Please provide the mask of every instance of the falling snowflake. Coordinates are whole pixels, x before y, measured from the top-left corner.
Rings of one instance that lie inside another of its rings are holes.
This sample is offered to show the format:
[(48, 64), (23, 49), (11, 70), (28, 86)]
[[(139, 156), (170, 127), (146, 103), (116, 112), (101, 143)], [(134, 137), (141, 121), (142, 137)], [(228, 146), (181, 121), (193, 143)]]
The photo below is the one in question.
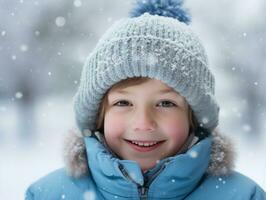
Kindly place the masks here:
[(1, 34), (3, 36), (7, 35), (6, 34), (6, 31), (2, 31)]
[(150, 53), (151, 54), (148, 54), (147, 60), (147, 64), (150, 66), (155, 66), (156, 64), (157, 62), (158, 64), (158, 59), (154, 54)]
[(189, 154), (191, 158), (196, 158), (198, 155), (199, 154), (195, 151), (190, 151)]
[(39, 36), (40, 35), (40, 31), (36, 30), (35, 33), (36, 36)]
[(247, 124), (244, 124), (246, 125), (242, 125), (244, 126), (242, 127), (245, 132), (250, 132), (251, 130), (251, 126)]
[(96, 196), (94, 192), (92, 191), (87, 191), (85, 192), (84, 192), (83, 196), (84, 200), (95, 200), (96, 198)]
[(16, 92), (15, 96), (17, 99), (21, 99), (23, 97), (23, 93), (21, 92)]
[(53, 74), (50, 72), (48, 72), (48, 75), (51, 76)]
[(65, 199), (65, 194), (62, 194), (61, 197), (61, 199)]
[(23, 43), (20, 47), (20, 49), (23, 53), (24, 52), (28, 51), (28, 46), (24, 44)]
[(55, 23), (58, 27), (63, 27), (65, 25), (66, 21), (64, 17), (60, 16), (56, 18)]
[(207, 124), (209, 121), (210, 120), (206, 117), (203, 117), (202, 119), (202, 123)]
[(82, 1), (80, 0), (74, 0), (73, 4), (74, 4), (75, 7), (81, 7), (82, 5)]
[(16, 55), (12, 55), (11, 58), (12, 60), (16, 60), (17, 59)]

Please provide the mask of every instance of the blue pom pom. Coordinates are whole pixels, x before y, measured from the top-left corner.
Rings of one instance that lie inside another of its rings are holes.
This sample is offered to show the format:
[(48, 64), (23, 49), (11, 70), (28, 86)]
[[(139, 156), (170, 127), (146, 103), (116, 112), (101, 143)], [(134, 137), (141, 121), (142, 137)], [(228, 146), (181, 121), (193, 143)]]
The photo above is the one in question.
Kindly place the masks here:
[(135, 7), (131, 10), (130, 15), (132, 17), (137, 17), (147, 12), (152, 15), (156, 15), (163, 16), (171, 17), (176, 19), (187, 24), (189, 24), (191, 20), (190, 16), (184, 8), (182, 8), (183, 2), (183, 0), (137, 0)]

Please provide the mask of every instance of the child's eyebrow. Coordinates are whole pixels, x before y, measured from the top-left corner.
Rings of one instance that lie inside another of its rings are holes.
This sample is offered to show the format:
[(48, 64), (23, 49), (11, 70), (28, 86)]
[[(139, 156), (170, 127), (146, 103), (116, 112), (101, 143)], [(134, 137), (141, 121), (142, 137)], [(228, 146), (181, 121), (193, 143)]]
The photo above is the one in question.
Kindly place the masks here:
[[(168, 89), (163, 89), (158, 91), (158, 93), (162, 94), (167, 93), (175, 93), (175, 91), (174, 90), (170, 88), (171, 89), (166, 88)], [(114, 92), (124, 94), (130, 94), (131, 92), (130, 91), (122, 90), (118, 90)]]
[(130, 92), (123, 90), (118, 90), (113, 92), (115, 92), (116, 93), (127, 94), (131, 93)]
[(159, 93), (174, 93), (176, 92), (172, 89), (170, 88), (168, 89), (169, 88), (165, 89), (159, 90)]

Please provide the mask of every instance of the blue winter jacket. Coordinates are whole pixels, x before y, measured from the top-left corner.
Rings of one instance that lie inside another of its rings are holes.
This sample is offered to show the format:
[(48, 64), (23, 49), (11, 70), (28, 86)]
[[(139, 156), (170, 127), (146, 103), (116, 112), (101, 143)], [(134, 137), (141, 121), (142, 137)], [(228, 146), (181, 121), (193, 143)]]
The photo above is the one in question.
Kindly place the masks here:
[(160, 161), (154, 168), (143, 174), (139, 166), (136, 162), (127, 160), (121, 160), (112, 155), (105, 146), (94, 137), (86, 137), (84, 147), (86, 150), (88, 169), (87, 173), (78, 178), (69, 175), (65, 169), (59, 169), (42, 178), (30, 186), (26, 193), (26, 200), (55, 200), (59, 199), (86, 200), (106, 200), (118, 199), (123, 200), (127, 199), (138, 200), (142, 199), (155, 200), (184, 200), (266, 200), (266, 193), (255, 182), (241, 174), (230, 170), (227, 165), (230, 161), (228, 157), (224, 142), (221, 138), (208, 137), (200, 141), (185, 153), (170, 157)]

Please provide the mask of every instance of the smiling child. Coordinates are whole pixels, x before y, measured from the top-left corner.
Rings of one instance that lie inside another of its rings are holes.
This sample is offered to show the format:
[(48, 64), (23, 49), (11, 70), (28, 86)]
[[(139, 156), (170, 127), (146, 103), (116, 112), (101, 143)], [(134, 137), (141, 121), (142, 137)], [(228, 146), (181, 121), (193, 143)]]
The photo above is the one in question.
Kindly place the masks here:
[(131, 13), (131, 18), (126, 18), (118, 21), (106, 32), (88, 58), (83, 69), (79, 88), (74, 98), (74, 108), (78, 130), (68, 136), (65, 146), (65, 155), (66, 167), (55, 171), (37, 181), (28, 188), (25, 199), (74, 199), (96, 200), (127, 199), (137, 200), (141, 199), (160, 200), (164, 199), (181, 200), (233, 200), (266, 200), (265, 192), (252, 180), (233, 170), (233, 156), (230, 142), (217, 132), (219, 117), (219, 106), (215, 98), (215, 79), (209, 68), (205, 51), (199, 39), (188, 26), (190, 19), (187, 13), (181, 6), (182, 0), (139, 0)]

